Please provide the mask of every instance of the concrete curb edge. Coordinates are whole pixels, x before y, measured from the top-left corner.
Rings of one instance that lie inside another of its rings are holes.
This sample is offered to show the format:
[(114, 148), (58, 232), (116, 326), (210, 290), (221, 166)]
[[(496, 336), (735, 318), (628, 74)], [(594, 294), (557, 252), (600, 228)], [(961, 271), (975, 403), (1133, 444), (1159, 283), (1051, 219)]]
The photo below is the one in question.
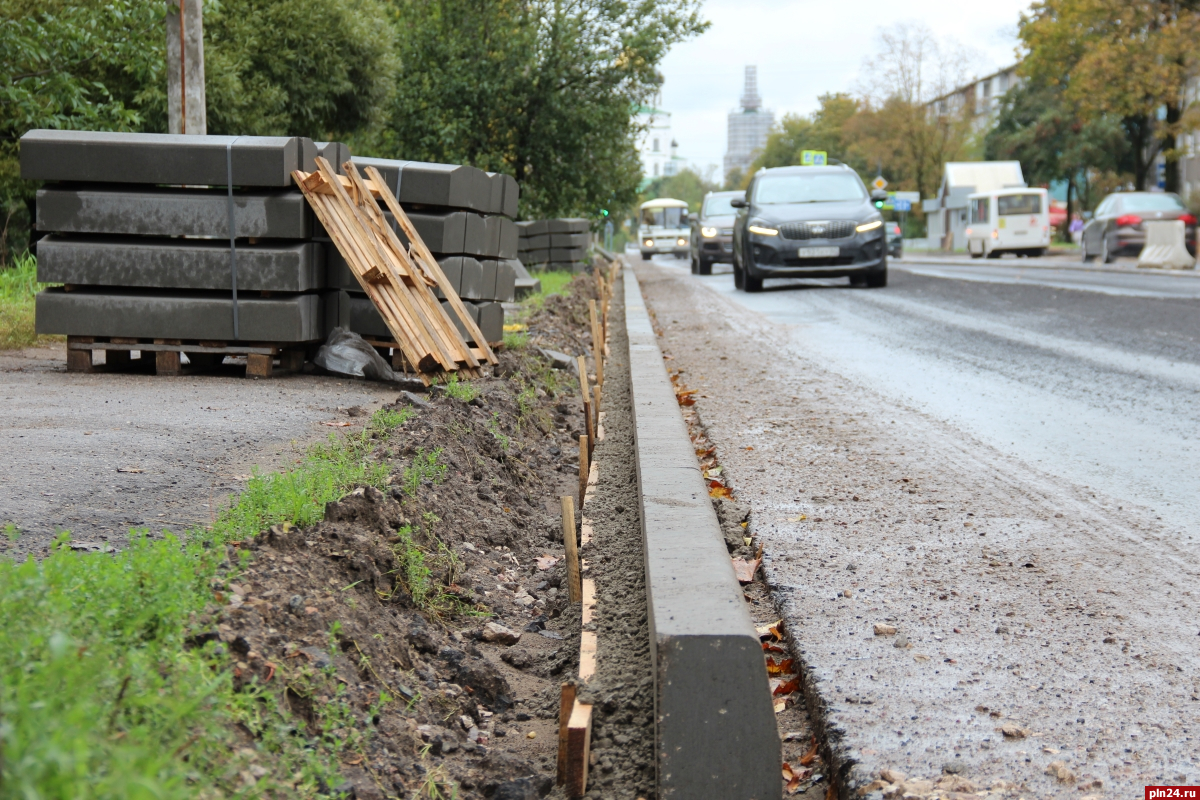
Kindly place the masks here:
[(655, 758), (659, 796), (704, 800), (771, 800), (781, 797), (781, 746), (759, 639), (756, 635), (666, 369), (636, 276), (626, 262), (623, 269), (626, 329), (628, 333), (631, 388), (655, 690)]

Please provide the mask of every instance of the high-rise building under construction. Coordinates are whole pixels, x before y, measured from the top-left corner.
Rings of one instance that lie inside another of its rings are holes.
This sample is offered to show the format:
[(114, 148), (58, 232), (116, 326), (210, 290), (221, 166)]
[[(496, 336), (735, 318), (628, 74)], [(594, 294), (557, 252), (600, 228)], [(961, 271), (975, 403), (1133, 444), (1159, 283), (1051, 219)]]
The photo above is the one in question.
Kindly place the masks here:
[(758, 93), (756, 66), (746, 66), (744, 88), (740, 103), (741, 109), (728, 114), (728, 129), (727, 150), (724, 160), (724, 171), (727, 176), (734, 169), (746, 170), (765, 145), (769, 133), (774, 121), (773, 112), (762, 108), (762, 100)]

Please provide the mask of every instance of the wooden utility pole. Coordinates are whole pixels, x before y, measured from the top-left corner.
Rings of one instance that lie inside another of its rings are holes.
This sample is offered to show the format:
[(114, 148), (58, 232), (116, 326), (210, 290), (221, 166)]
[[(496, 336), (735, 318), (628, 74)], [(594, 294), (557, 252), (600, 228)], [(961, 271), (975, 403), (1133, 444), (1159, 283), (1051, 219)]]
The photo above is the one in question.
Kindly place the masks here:
[(207, 135), (202, 6), (202, 0), (166, 0), (167, 83), (169, 134)]

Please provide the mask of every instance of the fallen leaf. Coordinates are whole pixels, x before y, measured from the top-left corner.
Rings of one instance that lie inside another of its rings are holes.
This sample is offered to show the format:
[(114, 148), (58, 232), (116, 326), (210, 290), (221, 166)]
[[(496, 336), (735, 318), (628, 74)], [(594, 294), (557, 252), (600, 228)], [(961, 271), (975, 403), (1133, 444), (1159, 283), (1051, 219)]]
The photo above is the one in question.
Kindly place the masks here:
[(710, 497), (718, 499), (726, 499), (730, 500), (734, 499), (732, 491), (727, 487), (713, 480), (710, 484), (709, 493)]
[(550, 556), (543, 556), (534, 558), (539, 570), (545, 570), (549, 569), (559, 562), (558, 558)]
[(761, 557), (752, 560), (742, 559), (731, 559), (736, 576), (739, 583), (746, 584), (752, 582), (756, 571), (761, 563)]
[(509, 333), (513, 333), (525, 331), (528, 327), (524, 324), (520, 323), (512, 323), (503, 325), (503, 331)]
[(748, 451), (756, 449), (752, 446), (748, 446), (744, 448), (744, 449)]
[(766, 661), (767, 670), (769, 675), (783, 675), (792, 673), (794, 664), (793, 659), (787, 658), (776, 661), (772, 658), (768, 657)]
[(815, 736), (813, 737), (810, 750), (801, 757), (800, 762), (801, 765), (806, 766), (812, 763), (816, 759), (818, 746)]
[(773, 688), (772, 693), (775, 696), (785, 696), (793, 693), (800, 689), (798, 676), (790, 676), (786, 679), (776, 679), (771, 682), (778, 684)]
[(786, 653), (786, 649), (774, 643), (769, 641), (762, 642), (762, 647), (765, 652), (771, 652)]
[(773, 703), (774, 713), (778, 714), (786, 710), (787, 704), (786, 698), (776, 698)]
[(779, 638), (777, 628), (782, 625), (782, 620), (780, 620), (775, 623), (756, 627), (756, 632), (761, 640), (762, 639), (772, 637)]
[(785, 787), (789, 795), (799, 792), (801, 782), (810, 777), (813, 771), (806, 768), (795, 769), (785, 761), (782, 766), (782, 778), (786, 782)]
[(802, 514), (795, 517), (788, 518), (787, 521), (790, 522), (798, 522), (807, 520), (807, 515)]
[(719, 477), (722, 472), (722, 467), (719, 466), (709, 469), (704, 472), (704, 477), (709, 479)]

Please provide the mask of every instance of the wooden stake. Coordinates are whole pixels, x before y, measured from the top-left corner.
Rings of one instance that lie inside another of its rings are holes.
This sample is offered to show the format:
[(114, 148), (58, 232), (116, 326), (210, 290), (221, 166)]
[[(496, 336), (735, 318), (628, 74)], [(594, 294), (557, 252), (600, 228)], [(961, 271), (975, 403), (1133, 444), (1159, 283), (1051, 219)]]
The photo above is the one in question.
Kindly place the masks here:
[(590, 320), (593, 344), (593, 357), (596, 368), (596, 381), (598, 385), (603, 385), (603, 351), (604, 343), (598, 318), (597, 309), (597, 304), (595, 300), (589, 300), (589, 308)]
[(584, 413), (588, 447), (587, 454), (590, 459), (595, 440), (595, 432), (592, 419), (591, 408), (591, 394), (589, 390), (586, 360), (583, 356), (577, 356), (577, 367), (579, 374)]
[(585, 499), (590, 467), (589, 462), (590, 458), (588, 437), (582, 434), (579, 438), (579, 506), (582, 511)]
[(557, 784), (561, 786), (566, 782), (567, 776), (568, 750), (568, 725), (575, 701), (576, 689), (571, 683), (562, 683), (561, 688), (559, 729), (558, 736)]
[(560, 501), (567, 570), (569, 601), (573, 603), (582, 601), (581, 573), (575, 527), (574, 499), (570, 496), (561, 496)]
[(576, 700), (568, 724), (567, 738), (568, 752), (565, 789), (568, 796), (574, 798), (582, 797), (586, 791), (590, 750), (590, 739), (592, 724), (592, 705), (583, 703)]
[(593, 401), (595, 421), (595, 429), (598, 437), (599, 429), (599, 413), (602, 389), (600, 385), (596, 385), (593, 389), (594, 396)]

